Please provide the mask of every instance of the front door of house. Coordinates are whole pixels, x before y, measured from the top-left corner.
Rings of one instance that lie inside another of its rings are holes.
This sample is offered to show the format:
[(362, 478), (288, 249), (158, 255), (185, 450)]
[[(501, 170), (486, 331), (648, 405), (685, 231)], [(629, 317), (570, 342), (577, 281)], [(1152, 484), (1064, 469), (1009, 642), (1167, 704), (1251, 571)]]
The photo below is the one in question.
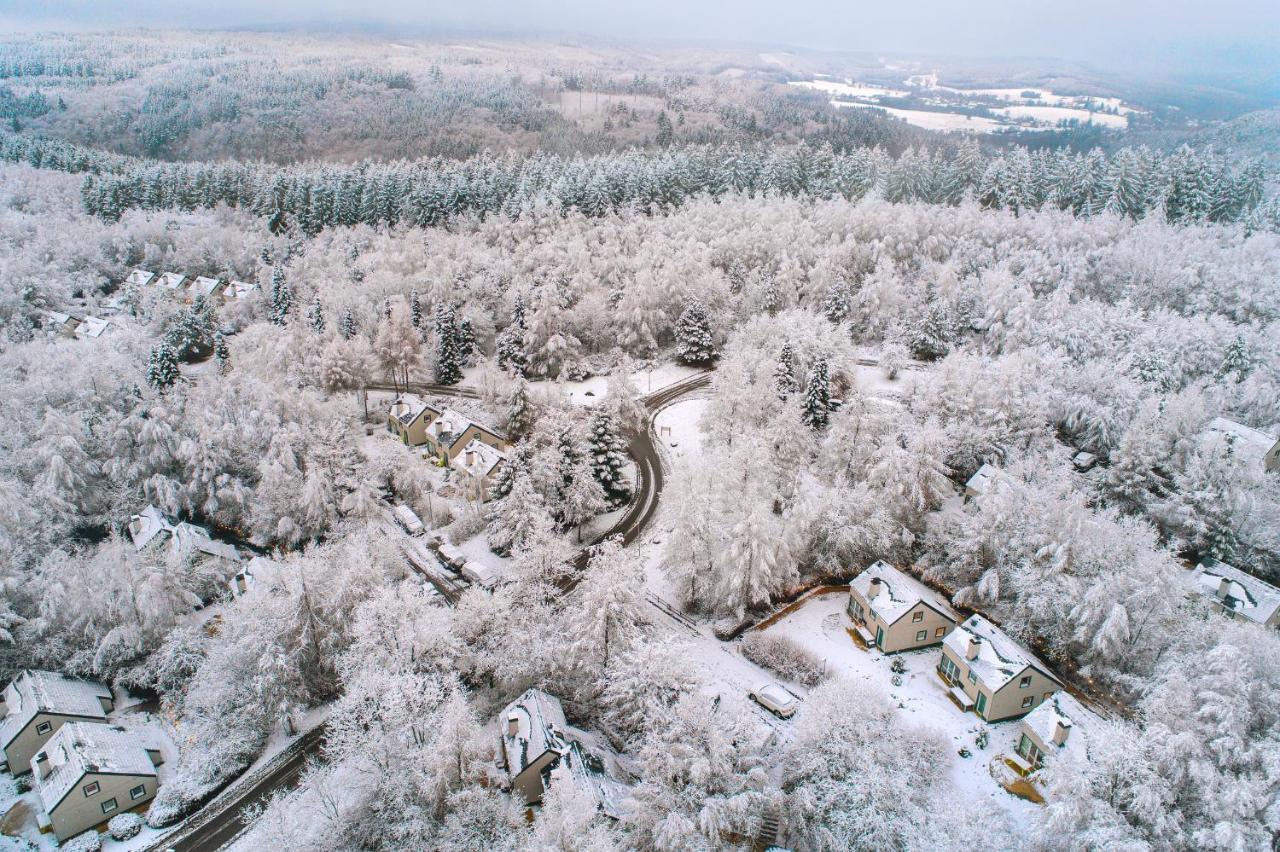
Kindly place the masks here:
[(978, 694), (976, 701), (976, 711), (978, 715), (985, 717), (985, 711), (987, 703), (987, 698), (986, 694), (980, 691)]
[(877, 627), (876, 636), (876, 645), (883, 650), (883, 639), (884, 635), (882, 627)]

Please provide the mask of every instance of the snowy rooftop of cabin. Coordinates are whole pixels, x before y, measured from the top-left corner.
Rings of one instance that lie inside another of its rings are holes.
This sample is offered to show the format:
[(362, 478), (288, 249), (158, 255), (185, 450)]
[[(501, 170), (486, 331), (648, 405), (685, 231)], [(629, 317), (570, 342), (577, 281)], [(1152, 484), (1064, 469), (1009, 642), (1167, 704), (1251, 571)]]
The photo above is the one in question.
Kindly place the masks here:
[(127, 529), (137, 551), (144, 548), (160, 534), (171, 531), (171, 524), (154, 505), (149, 505), (140, 514), (132, 516)]
[(75, 332), (77, 337), (98, 338), (109, 329), (110, 323), (108, 320), (91, 316), (86, 316), (80, 323)]
[(236, 299), (244, 298), (251, 294), (257, 287), (256, 283), (248, 283), (241, 281), (231, 281), (227, 292), (231, 293)]
[[(507, 758), (509, 775), (513, 778), (549, 749), (564, 754), (568, 749), (568, 741), (565, 736), (566, 724), (561, 703), (557, 698), (537, 689), (530, 689), (507, 707), (500, 718), (504, 751)], [(516, 731), (512, 733), (510, 725), (512, 719), (516, 720)]]
[(1273, 586), (1228, 564), (1206, 557), (1197, 567), (1192, 576), (1193, 589), (1218, 601), (1225, 609), (1259, 624), (1266, 624), (1280, 608), (1280, 590)]
[(981, 495), (985, 493), (994, 479), (1000, 474), (999, 469), (988, 463), (984, 463), (966, 483), (966, 488), (976, 494)]
[(164, 516), (155, 505), (149, 505), (140, 513), (132, 517), (128, 525), (128, 531), (137, 551), (141, 551), (163, 534), (171, 536), (172, 546), (177, 552), (184, 553), (192, 549), (232, 561), (240, 561), (239, 553), (233, 545), (214, 540), (206, 529), (187, 522), (174, 522)]
[(155, 281), (156, 285), (171, 290), (178, 289), (186, 279), (184, 275), (172, 272), (165, 272)]
[(48, 776), (41, 780), (35, 772), (35, 787), (47, 812), (52, 809), (73, 789), (79, 780), (89, 773), (105, 773), (121, 775), (156, 776), (156, 769), (143, 741), (123, 728), (97, 723), (69, 722), (61, 727), (41, 751), (47, 755), (51, 766)]
[(111, 690), (101, 683), (71, 679), (57, 672), (34, 670), (23, 670), (5, 691), (7, 713), (0, 725), (0, 745), (7, 746), (39, 712), (106, 719), (100, 698), (111, 698)]
[[(506, 455), (499, 450), (483, 443), (477, 439), (471, 439), (464, 448), (461, 469), (472, 477), (479, 478), (490, 475), (505, 459)], [(466, 461), (468, 453), (474, 454), (472, 463), (467, 466)]]
[(54, 311), (46, 311), (45, 313), (54, 324), (61, 325), (73, 325), (79, 322), (69, 315), (65, 313)]
[(1053, 746), (1055, 733), (1059, 722), (1068, 729), (1067, 739), (1049, 754), (1070, 754), (1074, 756), (1083, 756), (1088, 747), (1089, 727), (1097, 718), (1093, 713), (1087, 710), (1073, 697), (1064, 691), (1058, 691), (1024, 718), (1022, 723), (1048, 748)]
[[(944, 599), (915, 578), (883, 561), (878, 561), (861, 572), (849, 585), (868, 601), (872, 611), (888, 624), (892, 624), (922, 601), (957, 622), (959, 616)], [(881, 580), (881, 592), (874, 598), (868, 598), (873, 578)]]
[(213, 294), (221, 282), (219, 279), (205, 276), (200, 276), (195, 279), (190, 286), (191, 290), (196, 293), (208, 296)]
[(1217, 417), (1210, 422), (1202, 435), (1202, 445), (1207, 451), (1224, 453), (1229, 449), (1236, 456), (1250, 464), (1262, 465), (1265, 457), (1280, 441), (1277, 437), (1262, 431), (1222, 417)]
[(149, 284), (155, 277), (155, 273), (139, 268), (131, 271), (124, 281), (125, 285), (131, 285), (140, 287)]
[[(959, 659), (964, 660), (985, 684), (994, 692), (999, 690), (1028, 666), (1032, 666), (1055, 680), (1049, 667), (981, 615), (973, 615), (949, 634), (944, 641), (944, 646), (950, 649)], [(967, 661), (967, 653), (971, 636), (980, 640), (978, 657)]]
[(390, 415), (404, 425), (411, 424), (424, 410), (436, 410), (420, 397), (414, 394), (405, 393), (401, 395), (391, 404)]

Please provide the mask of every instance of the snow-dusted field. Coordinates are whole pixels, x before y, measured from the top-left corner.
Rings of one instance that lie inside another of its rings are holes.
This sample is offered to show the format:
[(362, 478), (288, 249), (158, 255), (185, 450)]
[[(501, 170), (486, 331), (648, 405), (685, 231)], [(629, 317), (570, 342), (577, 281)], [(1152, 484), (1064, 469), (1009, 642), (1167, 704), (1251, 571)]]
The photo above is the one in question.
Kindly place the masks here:
[(868, 108), (883, 109), (889, 114), (908, 123), (925, 129), (946, 132), (959, 131), (963, 132), (986, 133), (997, 131), (1007, 126), (995, 120), (983, 117), (962, 115), (953, 113), (881, 107), (875, 104), (846, 102), (833, 100), (832, 104), (837, 107)]
[(1126, 116), (1061, 106), (1041, 106), (1019, 105), (992, 110), (1001, 115), (1017, 119), (1028, 118), (1039, 124), (1055, 125), (1064, 120), (1076, 120), (1082, 123), (1090, 122), (1112, 128), (1123, 128), (1127, 126)]

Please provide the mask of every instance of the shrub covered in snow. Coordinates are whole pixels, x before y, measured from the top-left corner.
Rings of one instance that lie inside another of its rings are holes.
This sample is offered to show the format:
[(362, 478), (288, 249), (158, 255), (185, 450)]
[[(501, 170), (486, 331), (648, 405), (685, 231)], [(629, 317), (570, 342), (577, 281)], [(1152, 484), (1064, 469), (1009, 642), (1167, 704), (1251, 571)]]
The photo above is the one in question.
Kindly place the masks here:
[(824, 677), (821, 661), (786, 637), (752, 631), (744, 636), (741, 643), (742, 654), (748, 659), (774, 672), (780, 676), (808, 686), (817, 685)]
[(92, 829), (73, 838), (60, 846), (61, 852), (101, 852), (101, 837), (97, 831)]
[(147, 823), (155, 829), (170, 826), (208, 801), (249, 766), (255, 759), (266, 738), (256, 730), (244, 730), (243, 737), (226, 736), (221, 739), (202, 743), (183, 757), (177, 769), (159, 790), (147, 815)]
[(131, 839), (139, 834), (144, 824), (142, 817), (135, 813), (120, 813), (108, 822), (108, 832), (114, 840), (121, 841)]

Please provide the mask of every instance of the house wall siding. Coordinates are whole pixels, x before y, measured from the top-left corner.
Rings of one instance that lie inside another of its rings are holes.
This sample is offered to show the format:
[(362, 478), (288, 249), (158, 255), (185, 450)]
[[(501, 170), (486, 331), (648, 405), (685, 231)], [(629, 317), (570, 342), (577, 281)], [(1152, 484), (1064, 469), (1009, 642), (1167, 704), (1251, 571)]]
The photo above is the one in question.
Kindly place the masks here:
[[(155, 776), (86, 774), (53, 810), (49, 815), (55, 835), (62, 841), (108, 821), (118, 814), (146, 804), (155, 796), (157, 789), (157, 780)], [(140, 784), (145, 785), (146, 794), (137, 800), (130, 799), (129, 791)], [(97, 794), (87, 797), (83, 793), (84, 786), (97, 781), (101, 788)], [(106, 815), (101, 810), (102, 803), (112, 798), (116, 799), (117, 808)]]

